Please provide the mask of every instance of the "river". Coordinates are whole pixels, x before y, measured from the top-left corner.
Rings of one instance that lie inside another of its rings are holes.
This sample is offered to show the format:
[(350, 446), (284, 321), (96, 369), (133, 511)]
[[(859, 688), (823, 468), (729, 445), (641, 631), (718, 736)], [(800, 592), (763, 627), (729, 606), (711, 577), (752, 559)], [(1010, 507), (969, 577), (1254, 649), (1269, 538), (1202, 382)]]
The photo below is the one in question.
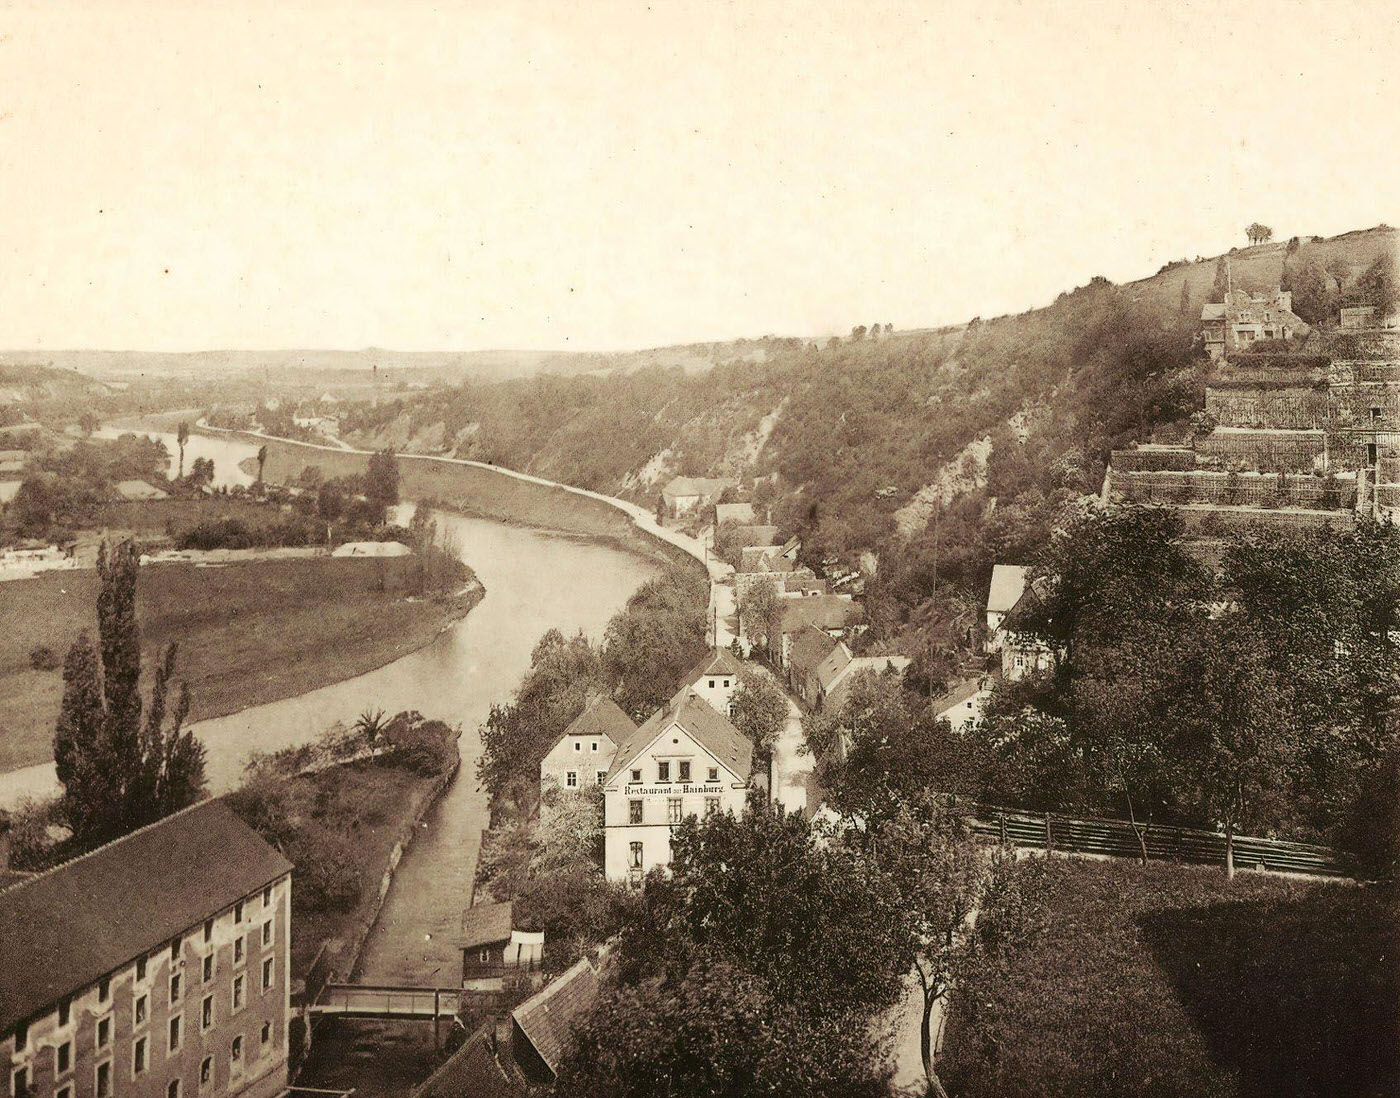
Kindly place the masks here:
[[(481, 830), (486, 824), (486, 802), (474, 776), (480, 749), (478, 730), (493, 703), (508, 701), (527, 667), (535, 643), (550, 627), (599, 637), (608, 620), (658, 567), (644, 558), (606, 545), (440, 512), (436, 519), (449, 529), (487, 591), (484, 599), (466, 618), (450, 627), (430, 645), (369, 673), (301, 695), (193, 725), (208, 753), (208, 775), (213, 793), (237, 786), (247, 754), (306, 742), (335, 721), (351, 721), (365, 709), (412, 710), (462, 726), (462, 766), (458, 778), (435, 807), (401, 865), (380, 919), (367, 943), (360, 963), (365, 981), (425, 981), (439, 969), (436, 979), (455, 982), (453, 941), (457, 922), (469, 898)], [(216, 484), (248, 483), (236, 464), (255, 449), (238, 441), (192, 436), (186, 450), (187, 465), (197, 456), (215, 458)], [(51, 764), (0, 775), (0, 804), (11, 803), (19, 795), (44, 795), (56, 788)], [(156, 434), (167, 446), (175, 452), (174, 435)]]

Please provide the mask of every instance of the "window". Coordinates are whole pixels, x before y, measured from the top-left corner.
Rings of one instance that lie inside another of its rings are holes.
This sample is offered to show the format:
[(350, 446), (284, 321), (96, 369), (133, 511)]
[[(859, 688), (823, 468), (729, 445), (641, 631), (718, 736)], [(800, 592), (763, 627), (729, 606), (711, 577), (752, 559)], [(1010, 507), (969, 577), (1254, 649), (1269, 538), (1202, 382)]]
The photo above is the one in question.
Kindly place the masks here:
[(56, 1052), (56, 1072), (60, 1075), (64, 1074), (72, 1068), (72, 1041), (66, 1041), (58, 1045)]
[(726, 688), (730, 687), (731, 683), (730, 679), (726, 678), (722, 680), (722, 686)]
[(237, 965), (243, 962), (245, 950), (245, 937), (241, 936), (234, 940), (233, 947), (233, 963)]
[(575, 740), (573, 745), (576, 752), (581, 752), (582, 746), (581, 741)]
[(22, 1067), (14, 1070), (12, 1078), (12, 1089), (11, 1093), (14, 1098), (23, 1098), (27, 1093), (29, 1088), (28, 1079), (28, 1071), (27, 1067)]
[(691, 764), (689, 760), (683, 760), (678, 763), (678, 780), (683, 783), (691, 780)]
[(243, 920), (244, 902), (240, 900), (234, 904), (234, 919), (235, 923), (241, 923)]
[(57, 1090), (56, 1094), (56, 1098), (72, 1098), (72, 1085), (65, 1085)]
[(147, 1069), (147, 1038), (143, 1036), (138, 1038), (133, 1042), (132, 1061), (133, 1076), (141, 1074)]
[(717, 813), (720, 809), (720, 798), (716, 797), (705, 797), (705, 814), (708, 816)]
[(181, 1080), (177, 1078), (170, 1081), (167, 1087), (167, 1098), (180, 1098), (181, 1090)]
[(598, 743), (595, 741), (590, 744), (590, 748), (591, 752), (596, 753), (598, 750)]
[(569, 788), (577, 788), (578, 784), (578, 772), (575, 770), (570, 770), (566, 772), (566, 786)]
[(57, 1012), (57, 1024), (61, 1027), (66, 1026), (70, 1023), (71, 1015), (71, 997), (65, 997), (59, 1000)]
[(231, 1044), (230, 1057), (232, 1070), (236, 1071), (241, 1070), (243, 1051), (243, 1037), (240, 1035), (234, 1037)]
[(668, 798), (667, 802), (668, 816), (668, 822), (673, 824), (681, 822), (683, 815), (681, 798)]
[(631, 781), (634, 783), (640, 783), (642, 780), (642, 771), (639, 769), (633, 769), (631, 772)]
[(173, 1053), (179, 1049), (181, 1043), (182, 1029), (182, 1017), (177, 1015), (169, 1020), (168, 1033), (168, 1052)]
[(169, 1003), (174, 1004), (180, 1002), (182, 991), (182, 980), (181, 975), (177, 973), (171, 976), (170, 981), (170, 988)]
[(630, 867), (640, 869), (642, 865), (642, 843), (638, 841), (630, 843)]
[(262, 930), (262, 945), (265, 947), (271, 944), (272, 940), (272, 930), (273, 924), (271, 918), (264, 922)]
[(265, 1046), (271, 1042), (271, 1023), (265, 1020), (261, 1027), (260, 1036), (260, 1043)]
[(710, 767), (708, 770), (708, 775), (707, 780), (712, 783), (719, 781), (719, 767)]
[(147, 958), (144, 956), (137, 960), (136, 964), (135, 979), (140, 982), (145, 979), (147, 974)]
[(272, 885), (266, 885), (263, 891), (263, 907), (265, 908), (271, 906), (272, 898)]
[(15, 1026), (13, 1042), (14, 1051), (17, 1052), (23, 1051), (27, 1046), (28, 1030), (28, 1026), (27, 1022), (23, 1022)]
[(172, 939), (170, 947), (170, 958), (172, 963), (180, 961), (180, 951), (182, 943), (181, 937), (178, 935)]
[(96, 1044), (97, 1048), (105, 1048), (110, 1043), (111, 1029), (111, 1020), (109, 1016), (98, 1020), (96, 1030)]
[(204, 1088), (209, 1086), (212, 1080), (212, 1056), (207, 1056), (201, 1061), (200, 1072), (200, 1087)]
[(95, 1073), (95, 1091), (97, 1098), (107, 1098), (111, 1093), (111, 1061), (106, 1061), (96, 1066)]
[(716, 680), (712, 678), (708, 680), (708, 687), (713, 690), (716, 686)]
[(234, 978), (232, 989), (232, 1008), (235, 1013), (244, 1007), (245, 978), (241, 973)]
[(147, 1019), (148, 996), (143, 994), (136, 997), (134, 1005), (134, 1025), (141, 1025), (145, 1023)]
[(200, 1024), (201, 1030), (206, 1030), (210, 1028), (213, 1022), (213, 1010), (214, 1000), (212, 995), (207, 995), (203, 1000), (201, 1005)]
[(274, 962), (272, 958), (268, 958), (263, 961), (262, 970), (262, 989), (265, 991), (272, 987), (274, 966)]
[(607, 775), (607, 771), (603, 770), (597, 770), (595, 773), (596, 785), (603, 786), (606, 780)]
[(109, 1001), (110, 993), (110, 977), (104, 977), (99, 981), (98, 988), (98, 1002), (104, 1004)]
[(214, 971), (214, 956), (211, 952), (203, 958), (202, 965), (202, 981), (206, 983), (210, 981), (213, 977)]
[(211, 943), (214, 924), (214, 919), (209, 919), (204, 923), (203, 932), (203, 940), (205, 944)]
[(638, 825), (642, 823), (643, 813), (643, 801), (640, 799), (633, 799), (629, 801), (629, 824)]
[(666, 783), (670, 781), (670, 765), (669, 761), (660, 761), (658, 764), (658, 783)]

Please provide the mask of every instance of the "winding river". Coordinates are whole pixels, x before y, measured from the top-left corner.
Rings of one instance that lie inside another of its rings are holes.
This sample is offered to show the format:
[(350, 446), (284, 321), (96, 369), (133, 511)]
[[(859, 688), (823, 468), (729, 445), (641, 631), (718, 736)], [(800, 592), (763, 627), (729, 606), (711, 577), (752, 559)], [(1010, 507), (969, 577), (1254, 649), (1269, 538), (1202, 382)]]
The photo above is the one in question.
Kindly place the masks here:
[[(657, 566), (641, 557), (605, 545), (474, 518), (438, 513), (486, 589), (485, 598), (466, 618), (445, 630), (433, 643), (375, 671), (301, 695), (194, 725), (208, 752), (208, 775), (213, 793), (237, 786), (247, 754), (307, 742), (334, 721), (351, 721), (365, 709), (412, 710), (462, 726), (460, 777), (435, 807), (401, 865), (379, 921), (364, 950), (360, 963), (365, 980), (425, 982), (430, 978), (451, 982), (456, 924), (469, 899), (481, 831), (486, 824), (486, 803), (474, 777), (480, 746), (477, 730), (493, 703), (507, 701), (528, 666), (532, 649), (545, 630), (583, 631), (595, 637), (636, 588), (657, 573)], [(217, 484), (249, 483), (236, 464), (256, 451), (242, 441), (192, 436), (186, 449), (187, 465), (196, 457), (213, 457)], [(56, 789), (52, 763), (0, 775), (0, 805), (24, 795), (44, 795)], [(173, 451), (174, 435), (155, 433)]]

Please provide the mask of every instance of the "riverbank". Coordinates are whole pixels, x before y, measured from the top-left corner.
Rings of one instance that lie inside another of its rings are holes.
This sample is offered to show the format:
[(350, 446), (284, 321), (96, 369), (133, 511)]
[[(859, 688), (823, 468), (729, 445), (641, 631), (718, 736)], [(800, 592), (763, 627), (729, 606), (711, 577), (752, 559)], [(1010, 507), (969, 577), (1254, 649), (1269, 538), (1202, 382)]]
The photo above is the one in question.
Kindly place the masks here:
[[(180, 676), (191, 690), (191, 722), (224, 716), (253, 706), (292, 697), (375, 670), (429, 644), (442, 632), (466, 616), (485, 596), (474, 575), (453, 595), (436, 601), (413, 595), (412, 558), (364, 559), (326, 557), (231, 564), (211, 569), (190, 564), (159, 564), (141, 569), (137, 605), (145, 660), (152, 662), (165, 643), (178, 642)], [(0, 618), (8, 624), (0, 639), (0, 773), (51, 760), (52, 736), (62, 696), (60, 668), (34, 668), (30, 654), (45, 647), (58, 662), (81, 630), (95, 631), (97, 573), (91, 569), (51, 573), (0, 585)]]

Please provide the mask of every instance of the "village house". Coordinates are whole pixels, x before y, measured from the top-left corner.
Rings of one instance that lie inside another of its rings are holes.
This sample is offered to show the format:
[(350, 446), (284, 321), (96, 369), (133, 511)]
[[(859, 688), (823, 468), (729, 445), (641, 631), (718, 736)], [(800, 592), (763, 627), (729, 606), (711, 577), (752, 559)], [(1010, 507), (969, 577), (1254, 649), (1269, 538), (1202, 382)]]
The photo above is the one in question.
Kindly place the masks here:
[(737, 487), (739, 482), (726, 478), (699, 478), (678, 476), (672, 479), (662, 490), (662, 496), (667, 512), (674, 517), (691, 513), (718, 500), (726, 488)]
[(895, 655), (854, 657), (845, 643), (838, 641), (837, 645), (818, 665), (815, 671), (817, 697), (808, 704), (822, 711), (839, 712), (844, 706), (852, 686), (863, 672), (882, 674), (888, 671), (902, 673), (911, 661), (906, 657)]
[(462, 986), (467, 986), (469, 980), (500, 976), (507, 972), (525, 972), (539, 968), (543, 958), (544, 933), (515, 929), (513, 903), (506, 902), (477, 904), (465, 909), (461, 918), (458, 943), (462, 956)]
[(592, 699), (546, 754), (540, 765), (541, 804), (543, 813), (547, 792), (552, 788), (571, 790), (602, 786), (612, 765), (617, 747), (635, 733), (637, 726), (611, 698), (601, 696)]
[(742, 662), (726, 648), (716, 648), (684, 679), (684, 686), (711, 705), (716, 711), (728, 718), (731, 714), (733, 696), (739, 686), (742, 673)]
[(604, 787), (604, 823), (605, 875), (608, 880), (639, 884), (650, 869), (669, 864), (671, 828), (687, 816), (743, 810), (751, 772), (753, 744), (718, 711), (687, 685), (619, 747)]
[(840, 641), (813, 625), (806, 624), (792, 636), (788, 646), (788, 654), (786, 671), (789, 688), (803, 699), (810, 709), (819, 706), (821, 686), (816, 669), (840, 646)]
[(286, 1092), (288, 1052), (291, 864), (217, 800), (207, 800), (44, 873), (0, 890), (0, 1074), (11, 1098), (274, 1098)]
[(1002, 640), (1000, 647), (1002, 677), (1008, 681), (1016, 681), (1037, 672), (1051, 669), (1055, 663), (1055, 652), (1050, 646), (1019, 626), (1026, 616), (1034, 612), (1041, 602), (1041, 592), (1036, 588), (1039, 583), (1043, 588), (1043, 581), (1036, 581), (1027, 586), (1003, 620), (1001, 628)]
[(812, 626), (838, 639), (862, 628), (864, 616), (863, 607), (848, 595), (815, 595), (784, 600), (779, 642), (776, 647), (780, 666), (786, 672), (790, 662), (793, 637), (808, 626)]
[(1287, 340), (1307, 333), (1310, 327), (1292, 311), (1291, 291), (1276, 289), (1257, 295), (1241, 289), (1228, 290), (1223, 302), (1206, 302), (1202, 308), (1201, 319), (1202, 331), (1206, 347), (1212, 359), (1219, 359), (1229, 353), (1245, 349), (1259, 340), (1272, 339)]
[(515, 1008), (511, 1015), (510, 1050), (514, 1068), (531, 1087), (551, 1086), (556, 1080), (563, 1061), (573, 1048), (575, 1029), (596, 1000), (600, 989), (598, 973), (589, 959), (584, 957), (530, 998)]
[(937, 719), (948, 721), (954, 732), (963, 732), (969, 724), (981, 717), (985, 703), (992, 691), (993, 676), (984, 675), (976, 678), (969, 678), (953, 684), (947, 692), (932, 703)]

